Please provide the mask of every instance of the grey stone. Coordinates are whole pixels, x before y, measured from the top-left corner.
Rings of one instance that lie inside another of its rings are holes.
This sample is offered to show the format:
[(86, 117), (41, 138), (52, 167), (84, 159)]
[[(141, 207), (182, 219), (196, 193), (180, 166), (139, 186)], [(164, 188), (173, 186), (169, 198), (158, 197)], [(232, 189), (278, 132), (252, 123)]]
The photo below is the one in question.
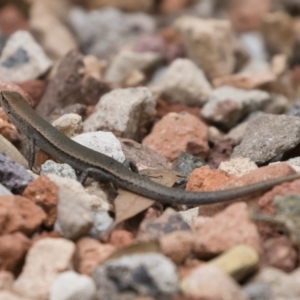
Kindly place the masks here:
[(144, 87), (137, 87), (139, 88), (116, 89), (107, 94), (102, 97), (96, 106), (94, 111), (84, 122), (84, 132), (101, 130), (113, 132), (116, 136), (130, 138), (136, 140), (140, 140), (145, 132), (145, 129), (154, 118), (155, 116), (155, 108), (156, 102), (148, 88)]
[(177, 172), (182, 174), (188, 176), (197, 168), (199, 168), (205, 165), (206, 164), (205, 162), (202, 158), (194, 156), (186, 152), (181, 152), (180, 156), (177, 158), (173, 165), (172, 169)]
[(118, 52), (122, 46), (135, 41), (139, 37), (148, 33), (153, 33), (155, 30), (155, 22), (150, 16), (143, 13), (124, 13), (114, 8), (106, 8), (95, 10), (89, 13), (84, 10), (77, 7), (70, 10), (69, 20), (72, 28), (76, 35), (81, 47), (85, 53), (94, 55), (100, 58), (109, 59)]
[(29, 32), (25, 31), (18, 31), (11, 35), (6, 44), (1, 54), (0, 61), (0, 77), (6, 80), (16, 82), (20, 82), (38, 78), (39, 76), (43, 74), (49, 69), (52, 64), (51, 60), (47, 57), (43, 50), (37, 43), (33, 38)]
[(70, 190), (61, 187), (59, 188), (58, 203), (57, 209), (58, 211), (58, 218), (55, 224), (55, 228), (60, 232), (62, 236), (66, 238), (75, 240), (83, 236), (89, 232), (93, 225), (93, 216), (88, 206), (81, 197)]
[(131, 75), (134, 70), (138, 70), (146, 73), (157, 66), (161, 60), (161, 56), (157, 53), (153, 52), (148, 52), (140, 53), (132, 51), (125, 49), (127, 50), (121, 50), (116, 56), (113, 60), (108, 69), (105, 75), (105, 80), (112, 82), (120, 82), (124, 80)]
[(160, 82), (159, 86), (161, 90), (161, 98), (170, 103), (175, 104), (180, 103), (189, 106), (201, 106), (208, 100), (209, 96), (212, 91), (212, 87), (206, 78), (204, 73), (195, 63), (188, 59), (176, 59), (169, 67), (164, 74)]
[(7, 156), (1, 152), (0, 153), (0, 166), (1, 164), (0, 173), (0, 181), (3, 185), (4, 186), (13, 193), (21, 194), (25, 187), (33, 180), (32, 176), (28, 174), (27, 170), (21, 165), (13, 161)]
[(259, 283), (251, 283), (246, 286), (243, 290), (245, 294), (249, 297), (250, 300), (273, 300), (271, 293), (271, 291), (269, 285), (266, 283), (261, 283), (257, 282)]
[(82, 133), (83, 129), (82, 118), (80, 115), (73, 113), (69, 113), (63, 115), (52, 123), (53, 126), (66, 135), (71, 138), (72, 137)]
[(9, 190), (0, 183), (0, 196), (11, 195), (13, 195)]
[(231, 158), (244, 157), (250, 158), (253, 161), (258, 164), (262, 164), (269, 161), (278, 155), (292, 149), (300, 143), (300, 119), (297, 117), (281, 115), (262, 114), (250, 120), (246, 129), (244, 137), (240, 145), (235, 148)]
[(94, 221), (93, 226), (89, 232), (89, 235), (95, 238), (96, 239), (98, 239), (101, 233), (105, 232), (110, 226), (113, 222), (114, 221), (112, 217), (111, 218), (107, 211), (101, 210), (97, 211), (92, 212)]
[(161, 254), (157, 253), (148, 253), (144, 254), (139, 254), (122, 256), (121, 258), (107, 261), (102, 265), (97, 268), (93, 274), (97, 289), (97, 296), (102, 300), (135, 299), (136, 296), (151, 296), (157, 299), (170, 299), (171, 296), (177, 292), (178, 279), (176, 269), (176, 267), (172, 261)]
[(95, 298), (96, 289), (94, 281), (90, 277), (86, 275), (81, 275), (73, 271), (68, 271), (60, 274), (56, 279), (52, 286), (50, 291), (50, 295), (49, 299), (52, 300), (94, 300)]
[(66, 177), (77, 180), (77, 178), (75, 170), (69, 165), (67, 164), (60, 164), (55, 162), (51, 160), (47, 160), (44, 164), (41, 165), (41, 174), (55, 174), (62, 177)]
[(215, 122), (229, 128), (233, 127), (240, 119), (246, 116), (253, 111), (263, 109), (265, 105), (271, 102), (271, 98), (270, 94), (264, 91), (256, 90), (245, 90), (232, 87), (228, 86), (224, 86), (214, 90), (210, 95), (208, 102), (204, 106), (202, 110), (202, 115), (210, 121)]

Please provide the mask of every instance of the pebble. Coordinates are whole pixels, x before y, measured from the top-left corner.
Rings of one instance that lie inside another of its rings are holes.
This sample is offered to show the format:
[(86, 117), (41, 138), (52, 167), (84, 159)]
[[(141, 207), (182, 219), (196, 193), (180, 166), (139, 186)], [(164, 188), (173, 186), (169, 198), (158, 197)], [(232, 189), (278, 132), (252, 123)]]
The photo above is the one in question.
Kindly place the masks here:
[(193, 223), (194, 237), (194, 246), (193, 250), (199, 258), (211, 257), (212, 255), (217, 255), (237, 245), (242, 244), (252, 247), (260, 256), (262, 252), (262, 247), (259, 233), (255, 224), (250, 221), (247, 207), (247, 203), (239, 202), (230, 205), (225, 209), (211, 218), (198, 217)]
[(114, 219), (109, 215), (108, 211), (104, 210), (99, 210), (97, 209), (96, 211), (92, 211), (93, 219), (93, 225), (89, 232), (89, 235), (95, 238), (98, 238), (100, 235), (108, 230), (114, 221)]
[(5, 290), (1, 291), (0, 289), (0, 299), (7, 300), (33, 300), (31, 299), (30, 299), (26, 297), (20, 295), (8, 290)]
[(71, 138), (82, 133), (83, 131), (82, 117), (77, 114), (71, 113), (70, 114), (66, 114), (55, 120), (52, 124), (53, 126), (68, 137)]
[(266, 163), (276, 156), (294, 148), (300, 141), (300, 120), (298, 117), (282, 115), (261, 114), (258, 116), (250, 120), (246, 129), (244, 137), (241, 144), (235, 148), (231, 158), (242, 157), (248, 157), (258, 165)]
[(23, 196), (29, 199), (34, 203), (41, 207), (47, 215), (45, 221), (44, 219), (43, 225), (48, 228), (51, 228), (54, 224), (56, 220), (57, 216), (58, 188), (47, 176), (41, 175), (35, 180), (30, 183), (23, 192)]
[[(74, 37), (73, 34), (67, 25), (67, 16), (69, 5), (67, 2), (57, 1), (53, 1), (50, 3), (46, 1), (39, 1), (31, 3), (30, 14), (30, 27), (31, 31), (35, 34), (39, 41), (39, 42), (49, 57), (54, 60), (57, 61), (62, 58), (70, 51), (77, 48), (77, 42)], [(61, 45), (58, 48), (57, 45)]]
[(117, 54), (122, 47), (127, 44), (132, 43), (141, 36), (148, 33), (153, 33), (155, 29), (155, 24), (153, 18), (148, 15), (141, 13), (124, 13), (114, 8), (105, 8), (95, 10), (89, 13), (82, 9), (77, 7), (74, 7), (70, 9), (69, 19), (71, 27), (74, 32), (81, 47), (85, 53), (90, 54), (103, 59), (108, 59), (112, 56)]
[(93, 274), (93, 279), (95, 280), (97, 288), (97, 297), (102, 300), (119, 299), (120, 296), (132, 299), (137, 296), (151, 296), (157, 299), (166, 299), (177, 292), (178, 276), (177, 278), (176, 268), (173, 262), (161, 254), (157, 253), (148, 253), (142, 254), (125, 255), (118, 259), (109, 260), (97, 268)]
[(0, 180), (3, 185), (9, 190), (14, 193), (21, 194), (24, 189), (33, 179), (34, 178), (30, 175), (29, 175), (25, 168), (21, 165), (15, 162), (10, 158), (4, 154), (0, 152), (0, 166), (1, 164), (0, 173)]
[[(102, 97), (96, 106), (94, 111), (84, 122), (84, 131), (98, 131), (96, 130), (110, 131), (119, 137), (124, 137), (139, 141), (145, 134), (145, 129), (155, 117), (155, 101), (149, 89), (145, 87), (137, 87), (139, 88), (116, 89)], [(134, 116), (140, 116), (137, 118)]]
[(63, 177), (69, 178), (75, 180), (77, 180), (77, 178), (75, 170), (69, 165), (64, 163), (62, 164), (57, 163), (51, 160), (47, 160), (46, 162), (41, 165), (41, 169), (40, 173), (43, 174), (47, 175), (50, 174), (54, 174), (58, 176)]
[(228, 86), (224, 86), (213, 90), (207, 102), (204, 106), (202, 110), (202, 115), (210, 121), (215, 122), (228, 128), (231, 128), (238, 123), (237, 122), (248, 114), (256, 110), (262, 109), (265, 105), (271, 102), (271, 98), (270, 94), (264, 91), (256, 90), (247, 90), (239, 89), (232, 87)]
[(13, 285), (14, 277), (14, 276), (11, 272), (2, 270), (1, 272), (0, 270), (0, 291), (5, 290), (11, 290)]
[(88, 237), (83, 237), (77, 241), (76, 246), (76, 269), (79, 273), (91, 276), (95, 269), (100, 265), (104, 263), (109, 256), (113, 254), (116, 250), (115, 246), (108, 244), (104, 244), (100, 243), (97, 239), (95, 239)]
[(185, 296), (188, 296), (198, 298), (203, 298), (209, 300), (219, 299), (222, 300), (229, 300), (233, 299), (238, 300), (249, 300), (247, 296), (240, 289), (236, 282), (232, 278), (228, 276), (216, 267), (208, 264), (209, 265), (202, 265), (192, 270), (181, 282), (181, 290)]
[(88, 0), (83, 4), (85, 4), (87, 8), (91, 9), (102, 8), (109, 6), (115, 7), (121, 10), (129, 11), (148, 11), (152, 8), (153, 8), (154, 1), (152, 0), (139, 0), (141, 1), (124, 0), (111, 2), (110, 0), (104, 0), (98, 1), (92, 0)]
[(109, 237), (109, 243), (116, 247), (117, 249), (121, 249), (128, 246), (132, 245), (134, 242), (134, 235), (130, 232), (123, 229), (115, 229), (117, 230), (113, 230)]
[(89, 188), (85, 189), (83, 187), (78, 181), (66, 177), (62, 177), (52, 174), (47, 174), (48, 177), (59, 189), (68, 190), (81, 199), (88, 206), (91, 211), (106, 210), (110, 208), (105, 194), (97, 188), (91, 189), (91, 185)]
[(28, 80), (35, 79), (42, 75), (51, 67), (52, 63), (43, 50), (37, 43), (33, 38), (29, 32), (23, 31), (18, 31), (10, 36), (1, 54), (0, 59), (0, 77), (6, 80), (16, 82), (20, 82)]
[(18, 82), (18, 86), (31, 96), (31, 97), (33, 101), (33, 106), (35, 107), (40, 101), (46, 89), (46, 81), (39, 79), (33, 79), (35, 80), (30, 80), (19, 83)]
[(81, 275), (73, 271), (67, 271), (58, 275), (51, 288), (50, 293), (49, 300), (83, 300), (81, 299), (90, 300), (94, 300), (95, 298), (96, 289), (94, 281), (89, 277), (85, 275)]
[(217, 267), (225, 273), (233, 277), (235, 280), (240, 281), (245, 279), (257, 269), (259, 264), (259, 256), (255, 249), (251, 247), (246, 245), (242, 244), (235, 246), (230, 249), (214, 259), (209, 261), (209, 264)]
[(185, 231), (190, 234), (190, 228), (188, 224), (184, 221), (180, 214), (176, 213), (173, 209), (169, 208), (164, 211), (164, 213), (154, 220), (145, 218), (140, 225), (138, 235), (138, 239), (145, 241), (154, 240), (164, 236), (164, 235), (179, 231)]
[[(3, 270), (9, 271), (17, 274), (20, 270), (20, 264), (22, 264), (27, 251), (31, 247), (31, 243), (32, 243), (30, 239), (20, 232), (9, 234), (2, 234), (0, 237), (0, 268), (2, 271), (0, 274), (0, 286), (1, 284), (0, 290), (5, 288), (7, 284), (7, 275), (2, 279)], [(13, 283), (13, 278), (9, 279), (9, 283)]]
[(181, 152), (179, 156), (173, 164), (173, 165), (172, 169), (177, 172), (184, 175), (188, 176), (197, 168), (199, 168), (205, 165), (206, 163), (204, 160), (199, 157), (194, 156), (186, 152)]
[(176, 104), (180, 103), (189, 106), (202, 106), (208, 99), (212, 91), (212, 88), (209, 82), (206, 78), (203, 71), (191, 60), (187, 59), (178, 58), (170, 65), (164, 74), (161, 80), (159, 85), (160, 91), (160, 97), (162, 98), (170, 104)]
[(181, 152), (186, 152), (204, 159), (207, 155), (209, 149), (207, 137), (208, 135), (208, 129), (206, 124), (194, 116), (187, 113), (183, 112), (179, 114), (175, 113), (170, 113), (164, 117), (154, 125), (150, 134), (143, 140), (142, 144), (156, 151), (167, 158), (169, 161), (173, 161), (179, 156)]
[(220, 166), (219, 164), (219, 169), (224, 171), (228, 174), (233, 175), (235, 175), (239, 177), (248, 173), (258, 168), (256, 164), (248, 158), (235, 158), (228, 161), (221, 162)]
[(1, 184), (0, 185), (0, 196), (4, 196), (13, 195), (8, 189)]
[(28, 168), (28, 162), (15, 146), (7, 139), (2, 135), (0, 135), (0, 152), (1, 152), (10, 157), (12, 160), (21, 165), (25, 168)]
[(60, 238), (45, 238), (36, 242), (29, 250), (26, 256), (25, 264), (21, 273), (14, 283), (14, 290), (24, 296), (29, 297), (34, 299), (47, 300), (52, 286), (58, 276), (62, 271), (66, 271), (72, 268), (72, 262), (75, 251), (75, 245), (70, 241)]
[(41, 225), (44, 221), (46, 219), (46, 215), (42, 208), (41, 208), (28, 199), (27, 198), (15, 195), (10, 196), (0, 196), (0, 210), (1, 214), (0, 223), (0, 234), (6, 234), (16, 232), (21, 232), (27, 235), (30, 235), (39, 230)]
[(235, 64), (233, 41), (233, 33), (230, 24), (227, 20), (221, 20), (211, 19), (207, 20), (189, 16), (182, 16), (175, 21), (175, 26), (181, 34), (184, 46), (187, 52), (188, 57), (196, 63), (205, 73), (209, 79), (226, 75), (231, 74), (233, 71)]
[(160, 54), (153, 52), (147, 52), (141, 53), (132, 51), (127, 49), (125, 50), (121, 50), (115, 57), (109, 67), (105, 75), (104, 79), (110, 82), (120, 83), (128, 78), (134, 70), (142, 71), (141, 72), (146, 74), (153, 69), (160, 63), (162, 59)]
[(58, 215), (57, 221), (55, 225), (56, 230), (60, 232), (61, 235), (67, 239), (75, 240), (87, 234), (92, 227), (94, 219), (89, 207), (86, 203), (82, 196), (74, 193), (73, 191), (60, 186), (58, 196), (57, 217)]
[(113, 133), (109, 132), (102, 131), (93, 132), (83, 133), (72, 138), (76, 142), (95, 151), (102, 153), (122, 163), (124, 162), (125, 158), (124, 154), (123, 154), (120, 141), (116, 137)]
[(179, 211), (178, 214), (180, 214), (184, 221), (191, 227), (195, 219), (197, 218), (199, 209), (198, 207), (194, 207), (196, 208), (191, 208), (183, 211)]

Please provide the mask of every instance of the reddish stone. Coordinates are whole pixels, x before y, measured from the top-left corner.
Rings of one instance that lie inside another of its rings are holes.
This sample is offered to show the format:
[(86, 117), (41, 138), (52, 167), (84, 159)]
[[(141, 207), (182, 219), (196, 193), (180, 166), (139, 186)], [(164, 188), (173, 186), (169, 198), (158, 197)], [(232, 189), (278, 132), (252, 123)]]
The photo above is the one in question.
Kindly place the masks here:
[(162, 2), (161, 0), (160, 8), (161, 12), (167, 14), (175, 13), (180, 11), (193, 2), (193, 0), (163, 0)]
[(211, 169), (207, 166), (203, 166), (203, 167), (195, 169), (190, 175), (186, 186), (186, 190), (193, 191), (213, 191), (219, 186), (227, 182), (232, 179), (234, 180), (237, 176), (227, 174), (227, 173), (221, 170), (213, 170)]
[(113, 245), (107, 244), (102, 244), (98, 241), (92, 238), (84, 237), (79, 240), (76, 244), (77, 249), (76, 254), (75, 263), (77, 271), (82, 274), (91, 275), (97, 266), (106, 260), (116, 249)]
[(285, 236), (281, 236), (279, 237), (271, 238), (265, 241), (263, 246), (264, 248), (264, 259), (265, 263), (269, 265), (280, 269), (286, 272), (290, 272), (297, 267), (298, 259), (298, 255), (289, 238)]
[(46, 215), (43, 210), (28, 199), (24, 197), (18, 196), (0, 196), (0, 235), (20, 231), (25, 234), (29, 235), (35, 232), (40, 226), (45, 219)]
[(29, 28), (28, 21), (22, 13), (16, 6), (12, 5), (5, 5), (0, 11), (0, 28), (1, 34), (7, 37), (19, 30), (28, 30)]
[(18, 131), (14, 125), (8, 121), (8, 119), (2, 108), (0, 106), (0, 134), (5, 137), (5, 138), (11, 142), (15, 142), (19, 140), (20, 138)]
[(134, 238), (132, 234), (128, 231), (119, 229), (120, 230), (114, 230), (111, 234), (109, 240), (109, 244), (110, 244), (117, 248), (123, 248), (130, 245), (134, 242)]
[(46, 87), (46, 82), (42, 80), (30, 80), (25, 82), (19, 83), (16, 84), (23, 89), (25, 93), (28, 93), (31, 97), (34, 103), (33, 106), (35, 107), (40, 101), (45, 91)]
[(17, 233), (9, 234), (0, 236), (0, 270), (5, 270), (13, 272), (19, 271), (18, 268), (20, 268), (20, 264), (23, 260), (27, 251), (31, 245), (31, 241), (26, 236), (19, 232)]
[(194, 249), (193, 249), (197, 256), (202, 257), (209, 257), (217, 255), (237, 245), (242, 244), (248, 245), (254, 248), (257, 252), (261, 254), (262, 250), (260, 238), (256, 225), (249, 220), (249, 214), (246, 203), (239, 202), (232, 204), (223, 211), (210, 218), (197, 217), (194, 222)]
[(29, 199), (39, 206), (44, 210), (47, 215), (46, 219), (45, 219), (43, 224), (47, 227), (53, 226), (56, 220), (57, 216), (58, 189), (56, 185), (45, 175), (41, 175), (35, 180), (30, 183), (23, 192), (23, 196)]
[(160, 245), (162, 253), (171, 259), (174, 263), (179, 264), (180, 264), (185, 261), (185, 259), (189, 256), (192, 249), (193, 245), (194, 238), (192, 233), (187, 231), (181, 231), (179, 230), (172, 233), (165, 235), (160, 238)]
[(207, 138), (208, 134), (208, 129), (205, 123), (189, 113), (182, 113), (178, 114), (174, 113), (170, 113), (157, 122), (154, 126), (151, 133), (143, 140), (143, 145), (147, 146), (151, 148), (167, 158), (171, 161), (173, 161), (184, 151), (199, 157), (205, 158), (208, 151), (208, 142)]

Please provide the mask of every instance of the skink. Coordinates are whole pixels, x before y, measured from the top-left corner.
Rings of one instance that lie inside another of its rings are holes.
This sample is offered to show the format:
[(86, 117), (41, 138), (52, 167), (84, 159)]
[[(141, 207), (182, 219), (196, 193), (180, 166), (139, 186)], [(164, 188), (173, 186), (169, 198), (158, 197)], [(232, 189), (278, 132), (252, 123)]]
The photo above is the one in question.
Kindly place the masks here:
[(107, 182), (111, 182), (117, 186), (135, 193), (163, 203), (195, 205), (202, 205), (231, 200), (260, 191), (266, 191), (278, 184), (300, 178), (300, 173), (265, 181), (247, 186), (227, 190), (207, 192), (195, 192), (166, 187), (150, 180), (145, 177), (133, 172), (121, 163), (108, 156), (92, 150), (77, 143), (67, 137), (39, 116), (19, 93), (9, 91), (1, 92), (1, 104), (8, 117), (17, 128), (28, 137), (30, 142), (31, 154), (29, 160), (29, 165), (33, 166), (34, 151), (35, 145), (42, 149), (55, 158), (70, 165), (74, 168), (82, 173), (84, 178), (87, 175), (97, 180)]

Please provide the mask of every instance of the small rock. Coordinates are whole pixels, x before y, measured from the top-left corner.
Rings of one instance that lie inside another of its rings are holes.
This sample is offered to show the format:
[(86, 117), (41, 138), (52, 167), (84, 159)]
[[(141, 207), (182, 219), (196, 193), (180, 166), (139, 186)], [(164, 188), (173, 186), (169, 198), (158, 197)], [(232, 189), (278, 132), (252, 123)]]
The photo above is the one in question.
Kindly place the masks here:
[(298, 256), (297, 252), (293, 246), (291, 240), (285, 236), (279, 236), (281, 237), (276, 237), (268, 239), (269, 240), (264, 241), (263, 245), (264, 249), (264, 258), (267, 265), (280, 269), (286, 272), (290, 272), (297, 267)]
[(116, 136), (130, 138), (135, 140), (139, 140), (144, 136), (146, 128), (153, 119), (155, 115), (155, 101), (149, 89), (145, 87), (140, 87), (138, 88), (116, 89), (102, 97), (96, 106), (93, 114), (86, 119), (84, 123), (84, 132), (101, 130), (113, 132)]
[(197, 298), (202, 298), (210, 300), (218, 299), (219, 300), (229, 300), (233, 299), (238, 300), (248, 300), (248, 297), (241, 291), (239, 287), (234, 280), (230, 277), (226, 275), (220, 270), (216, 267), (211, 265), (202, 265), (196, 268), (188, 275), (182, 280), (181, 285), (181, 289), (184, 295), (193, 297)]
[(124, 0), (119, 0), (112, 2), (110, 1), (112, 0), (102, 0), (98, 1), (92, 0), (88, 0), (83, 4), (85, 4), (87, 8), (91, 10), (105, 7), (110, 6), (120, 9), (118, 10), (133, 11), (148, 11), (152, 8), (154, 3), (153, 0), (142, 0), (138, 1)]
[(70, 241), (60, 238), (45, 238), (36, 242), (30, 249), (27, 254), (25, 264), (20, 275), (14, 283), (14, 290), (22, 295), (36, 299), (47, 300), (52, 286), (58, 275), (62, 272), (72, 268), (72, 262), (75, 251), (75, 245)]
[(262, 108), (271, 101), (270, 94), (266, 92), (258, 90), (248, 90), (250, 91), (235, 88), (227, 86), (223, 86), (214, 90), (210, 95), (208, 102), (204, 106), (202, 110), (202, 115), (209, 120), (230, 128), (234, 126), (240, 119), (246, 116), (251, 112)]
[[(11, 142), (16, 142), (20, 140), (20, 136), (16, 128), (13, 124), (8, 121), (7, 117), (4, 112), (2, 108), (1, 109), (0, 113), (2, 114), (0, 118), (0, 124), (1, 136)], [(0, 151), (3, 152), (6, 154), (6, 151)], [(8, 156), (10, 156), (9, 154)]]
[(93, 225), (89, 232), (90, 237), (99, 238), (100, 235), (108, 230), (114, 221), (114, 219), (109, 215), (108, 211), (99, 209), (96, 209), (92, 211), (93, 219)]
[(259, 165), (267, 162), (278, 155), (294, 148), (300, 141), (300, 119), (297, 117), (281, 115), (262, 114), (250, 120), (246, 129), (245, 136), (240, 145), (235, 148), (231, 158), (242, 157), (247, 157)]
[(220, 166), (219, 164), (219, 169), (224, 171), (228, 174), (231, 175), (235, 175), (239, 177), (248, 173), (258, 168), (257, 165), (248, 158), (235, 158), (228, 161), (221, 162)]
[[(13, 285), (14, 280), (14, 276), (11, 272), (5, 271), (0, 271), (0, 291), (5, 290), (11, 290)], [(1, 300), (1, 295), (0, 298)]]
[(120, 138), (119, 140), (121, 143), (122, 150), (125, 155), (126, 159), (132, 159), (137, 165), (139, 169), (150, 169), (148, 168), (157, 169), (169, 169), (170, 166), (166, 158), (155, 151), (130, 139)]
[(262, 248), (259, 234), (256, 225), (249, 220), (248, 212), (246, 203), (240, 202), (229, 205), (224, 211), (223, 211), (210, 218), (206, 218), (200, 217), (194, 221), (193, 227), (195, 232), (194, 250), (198, 257), (208, 257), (219, 254), (239, 244), (244, 244), (253, 247), (258, 254), (262, 254)]
[(13, 195), (8, 189), (1, 184), (0, 185), (0, 196), (4, 196)]
[(82, 117), (77, 114), (71, 113), (70, 114), (66, 114), (55, 120), (52, 125), (60, 131), (70, 138), (82, 133), (83, 131)]
[(32, 2), (30, 9), (30, 29), (36, 37), (47, 54), (55, 61), (62, 59), (70, 51), (77, 48), (77, 43), (71, 31), (67, 25), (67, 16), (70, 4), (68, 2), (58, 1), (53, 2), (43, 1)]
[(0, 299), (7, 300), (32, 300), (32, 298), (30, 299), (28, 298), (7, 290), (8, 291), (0, 291)]
[(196, 208), (192, 208), (182, 211), (180, 211), (178, 212), (186, 223), (191, 227), (195, 219), (198, 217), (199, 209), (198, 207), (194, 207)]
[[(78, 7), (70, 9), (69, 20), (71, 27), (77, 38), (84, 53), (90, 54), (103, 59), (108, 59), (117, 54), (122, 47), (133, 42), (141, 36), (155, 32), (155, 24), (154, 20), (151, 16), (140, 13), (124, 13), (116, 9), (109, 7), (92, 11), (89, 13)], [(110, 1), (109, 3), (110, 7), (113, 4)], [(134, 3), (138, 3), (135, 0)]]
[(190, 232), (190, 228), (188, 224), (182, 219), (181, 215), (177, 213), (172, 209), (168, 208), (161, 216), (153, 220), (145, 219), (140, 225), (138, 236), (138, 239), (143, 241), (157, 239), (165, 235), (173, 232), (177, 232), (178, 230)]
[(90, 300), (94, 300), (95, 298), (96, 289), (94, 281), (89, 277), (85, 275), (80, 275), (73, 271), (67, 271), (58, 275), (51, 288), (50, 293), (49, 300), (83, 300), (81, 299)]
[(229, 18), (234, 29), (238, 32), (245, 32), (259, 30), (261, 26), (261, 22), (264, 15), (270, 10), (271, 6), (271, 0), (245, 0), (240, 2), (234, 2), (234, 4), (229, 6)]
[[(3, 270), (10, 271), (16, 274), (20, 271), (20, 268), (25, 257), (26, 253), (31, 246), (31, 240), (27, 238), (24, 234), (19, 232), (11, 234), (5, 234), (0, 236), (0, 270), (3, 271)], [(0, 278), (0, 285), (2, 286), (7, 284), (7, 279), (3, 282), (3, 278)], [(8, 281), (13, 283), (13, 278)], [(2, 271), (0, 273), (2, 276)], [(0, 290), (2, 289), (0, 286)]]
[(65, 177), (64, 178), (53, 174), (48, 174), (47, 177), (60, 189), (67, 190), (71, 192), (79, 198), (82, 199), (92, 212), (93, 211), (104, 210), (108, 211), (110, 207), (105, 194), (97, 189), (92, 189), (91, 186), (85, 190), (81, 184), (76, 180)]
[(274, 73), (269, 70), (270, 71), (258, 72), (246, 72), (229, 75), (213, 79), (213, 86), (217, 88), (223, 86), (230, 86), (241, 89), (250, 90), (254, 89), (258, 89), (263, 86), (268, 84), (275, 83), (276, 79), (276, 77)]
[(189, 0), (165, 0), (161, 2), (160, 7), (160, 11), (164, 14), (170, 14), (174, 13), (179, 12), (182, 10), (192, 2)]
[(181, 152), (179, 156), (173, 164), (173, 165), (172, 169), (175, 171), (180, 173), (181, 174), (188, 176), (197, 168), (199, 168), (205, 165), (206, 164), (204, 160), (198, 157), (197, 157), (185, 152)]
[(47, 160), (46, 162), (41, 165), (41, 174), (45, 174), (46, 175), (50, 174), (54, 174), (61, 177), (64, 177), (72, 179), (77, 180), (77, 178), (75, 170), (69, 165), (64, 163), (62, 164), (57, 163), (51, 160)]
[(47, 215), (46, 220), (45, 218), (44, 225), (49, 228), (54, 225), (57, 217), (57, 207), (58, 197), (57, 199), (58, 190), (57, 186), (46, 176), (41, 175), (35, 180), (30, 183), (23, 192), (23, 196), (29, 199), (39, 206), (44, 210)]
[(247, 286), (243, 288), (244, 293), (252, 300), (274, 300), (270, 288), (268, 284), (264, 283), (256, 282), (258, 283), (253, 283), (247, 284)]
[[(250, 285), (255, 284), (266, 284), (271, 291), (271, 300), (294, 299), (298, 299), (300, 296), (300, 288), (298, 283), (300, 275), (299, 268), (292, 273), (288, 274), (278, 269), (270, 267), (266, 267), (261, 269), (261, 271), (251, 280)], [(247, 289), (247, 284), (245, 288)]]
[(0, 173), (0, 181), (5, 187), (11, 191), (11, 192), (21, 194), (24, 189), (33, 179), (34, 178), (30, 175), (29, 175), (25, 168), (21, 165), (17, 163), (16, 163), (7, 156), (4, 154), (0, 152), (0, 166), (1, 164)]
[(186, 190), (191, 191), (209, 191), (214, 190), (219, 186), (233, 178), (234, 180), (235, 176), (233, 175), (227, 174), (225, 171), (221, 170), (211, 170), (208, 165), (194, 170), (189, 177), (186, 188)]
[(243, 121), (231, 129), (230, 130), (227, 134), (226, 136), (230, 138), (235, 141), (235, 144), (238, 145), (240, 144), (244, 137), (246, 129), (248, 125), (248, 121)]
[(134, 237), (132, 233), (128, 231), (120, 229), (115, 229), (110, 235), (109, 239), (109, 243), (116, 247), (118, 249), (120, 249), (128, 246), (134, 243)]
[(261, 28), (262, 35), (263, 35), (266, 47), (270, 53), (272, 55), (281, 53), (285, 54), (289, 57), (291, 56), (294, 50), (294, 46), (297, 38), (293, 22), (293, 18), (286, 12), (281, 11), (270, 13), (265, 15), (262, 21)]
[(84, 237), (77, 241), (76, 246), (76, 270), (82, 274), (91, 275), (98, 266), (104, 263), (107, 258), (117, 250), (113, 245), (109, 244), (101, 244), (98, 240), (88, 237)]
[(160, 96), (162, 98), (166, 101), (171, 104), (176, 104), (180, 103), (189, 106), (201, 106), (207, 101), (212, 89), (202, 70), (194, 63), (188, 59), (176, 59), (167, 70), (164, 74), (159, 86), (161, 91)]
[(52, 63), (50, 59), (46, 55), (43, 50), (34, 40), (30, 33), (25, 31), (19, 31), (11, 35), (2, 51), (0, 59), (0, 77), (13, 82), (20, 82), (35, 79), (44, 74), (50, 67)]
[(224, 137), (224, 133), (220, 131), (217, 127), (213, 126), (209, 126), (208, 129), (208, 140), (211, 144), (215, 145), (216, 144)]
[(56, 225), (56, 229), (60, 232), (62, 236), (68, 239), (73, 239), (75, 240), (83, 236), (89, 232), (93, 225), (93, 216), (89, 208), (84, 199), (82, 199), (81, 195), (77, 195), (71, 190), (64, 188), (60, 185), (58, 196), (58, 203), (57, 210), (58, 216)]
[(120, 299), (120, 296), (124, 297), (127, 296), (127, 299), (133, 299), (137, 296), (152, 296), (156, 299), (166, 299), (177, 292), (178, 279), (176, 271), (176, 267), (171, 260), (158, 253), (148, 253), (144, 254), (125, 255), (118, 259), (109, 260), (97, 268), (93, 274), (93, 279), (95, 280), (97, 288), (97, 297), (101, 298), (101, 300)]
[(8, 37), (14, 33), (19, 30), (28, 30), (28, 22), (24, 15), (18, 7), (12, 4), (6, 4), (5, 2), (4, 7), (2, 5), (0, 12), (0, 27), (1, 35)]
[(81, 134), (71, 138), (76, 142), (95, 151), (102, 153), (113, 158), (123, 164), (125, 157), (122, 151), (121, 144), (113, 133), (109, 132), (101, 131), (91, 132)]
[(46, 83), (44, 80), (40, 80), (37, 79), (33, 80), (29, 80), (24, 82), (18, 83), (18, 87), (19, 85), (24, 91), (30, 95), (33, 101), (33, 106), (36, 107), (38, 103), (39, 103), (45, 91), (46, 87)]
[(235, 279), (239, 281), (244, 279), (252, 273), (258, 267), (259, 261), (259, 257), (257, 252), (251, 247), (242, 244), (233, 247), (221, 255), (214, 259), (209, 261), (209, 264), (213, 265), (217, 267), (225, 273), (231, 276)]
[(180, 32), (182, 36), (184, 45), (186, 49), (189, 58), (195, 62), (205, 73), (210, 78), (218, 77), (230, 74), (233, 72), (235, 64), (233, 41), (233, 33), (231, 29), (229, 21), (225, 20), (217, 20), (211, 19), (207, 20), (189, 16), (183, 16), (175, 21), (175, 26)]
[(181, 152), (187, 152), (193, 155), (205, 158), (208, 152), (207, 129), (207, 125), (195, 117), (187, 113), (175, 114), (177, 113), (170, 113), (164, 117), (154, 125), (151, 133), (144, 139), (142, 144), (156, 151), (170, 160), (173, 161), (179, 156)]
[(29, 235), (33, 234), (39, 228), (46, 218), (46, 215), (44, 211), (30, 200), (24, 197), (18, 196), (0, 196), (0, 216), (1, 214), (0, 223), (0, 234), (4, 234), (11, 233), (19, 231), (23, 233)]
[(127, 78), (132, 74), (133, 70), (137, 70), (146, 73), (155, 68), (159, 64), (161, 60), (161, 56), (157, 53), (153, 52), (148, 52), (140, 53), (129, 50), (121, 50), (115, 57), (109, 67), (105, 75), (105, 81), (119, 83), (123, 81)]
[(165, 235), (160, 238), (160, 246), (162, 253), (171, 259), (175, 264), (179, 264), (183, 263), (185, 259), (189, 256), (192, 250), (194, 239), (193, 235), (190, 232), (186, 231), (181, 231), (179, 230)]

